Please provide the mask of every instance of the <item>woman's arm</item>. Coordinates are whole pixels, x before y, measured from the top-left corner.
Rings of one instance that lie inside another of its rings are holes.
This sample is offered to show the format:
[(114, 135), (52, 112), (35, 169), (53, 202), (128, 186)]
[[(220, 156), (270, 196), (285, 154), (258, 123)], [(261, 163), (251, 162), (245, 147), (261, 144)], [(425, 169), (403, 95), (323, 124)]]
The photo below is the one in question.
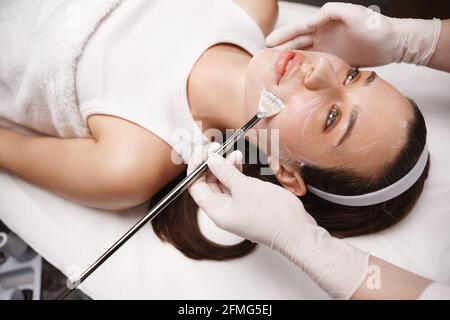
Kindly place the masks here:
[(377, 300), (381, 299), (386, 300), (415, 300), (419, 298), (424, 291), (432, 282), (432, 281), (398, 267), (380, 259), (372, 256), (369, 257), (369, 273), (366, 279), (361, 285), (354, 295), (352, 299), (357, 300)]
[(428, 66), (435, 69), (450, 72), (450, 20), (446, 20), (442, 22), (442, 27), (440, 36), (436, 51), (431, 60)]
[(102, 209), (119, 210), (133, 207), (146, 201), (163, 186), (181, 172), (182, 168), (167, 160), (171, 159), (171, 149), (165, 144), (143, 128), (118, 118), (98, 115), (89, 117), (89, 126), (93, 135), (93, 139), (63, 139), (51, 137), (40, 137), (23, 135), (4, 129), (0, 129), (0, 170), (4, 170), (38, 186), (49, 190), (81, 204)]
[(272, 31), (275, 25), (278, 15), (278, 0), (233, 0), (241, 7), (257, 22), (266, 37), (271, 31)]

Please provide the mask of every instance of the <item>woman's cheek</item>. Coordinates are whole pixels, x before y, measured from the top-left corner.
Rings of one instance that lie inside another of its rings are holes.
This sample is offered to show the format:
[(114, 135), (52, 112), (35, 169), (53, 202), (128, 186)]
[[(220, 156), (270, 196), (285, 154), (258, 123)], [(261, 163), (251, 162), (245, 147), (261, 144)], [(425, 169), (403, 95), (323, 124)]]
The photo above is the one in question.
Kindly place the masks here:
[(280, 151), (280, 155), (283, 159), (289, 157), (289, 160), (294, 160), (292, 152), (294, 146), (302, 140), (298, 135), (295, 121), (289, 120), (289, 111), (285, 110), (273, 119), (267, 120), (267, 127), (271, 137), (271, 144), (273, 148), (275, 147)]
[(311, 137), (313, 130), (314, 125), (316, 120), (315, 117), (317, 109), (315, 108), (310, 108), (296, 104), (293, 106), (288, 106), (284, 112), (280, 115), (280, 119), (279, 127), (283, 134), (285, 136), (289, 139), (299, 142), (303, 142)]
[(276, 117), (268, 121), (267, 127), (271, 130), (277, 130), (279, 139), (278, 143), (280, 154), (280, 158), (289, 161), (293, 161), (297, 163), (305, 162), (314, 163), (318, 153), (320, 153), (321, 139), (317, 129), (317, 121), (315, 113), (318, 110), (314, 108), (298, 108), (287, 106), (285, 110)]

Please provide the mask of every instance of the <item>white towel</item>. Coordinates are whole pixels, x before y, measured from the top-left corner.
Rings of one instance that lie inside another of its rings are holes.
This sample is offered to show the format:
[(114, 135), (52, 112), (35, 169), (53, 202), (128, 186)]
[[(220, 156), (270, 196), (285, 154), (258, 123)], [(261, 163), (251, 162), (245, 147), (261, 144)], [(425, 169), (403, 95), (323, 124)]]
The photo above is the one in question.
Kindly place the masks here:
[(77, 101), (75, 80), (77, 61), (89, 39), (102, 22), (123, 0), (0, 0), (0, 117), (5, 121), (33, 129), (41, 133), (61, 137), (86, 137), (90, 134), (80, 115)]

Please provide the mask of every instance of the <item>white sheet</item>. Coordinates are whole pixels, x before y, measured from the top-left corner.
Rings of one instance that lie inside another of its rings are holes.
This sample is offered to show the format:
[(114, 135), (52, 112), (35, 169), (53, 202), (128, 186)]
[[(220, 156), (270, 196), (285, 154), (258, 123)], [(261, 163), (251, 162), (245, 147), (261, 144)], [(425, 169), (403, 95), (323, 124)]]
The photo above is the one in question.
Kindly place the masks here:
[[(194, 261), (186, 258), (170, 245), (161, 243), (148, 226), (144, 228), (83, 284), (81, 289), (93, 298), (129, 299), (134, 298), (166, 299), (320, 299), (328, 296), (284, 258), (266, 248), (261, 247), (253, 254), (240, 260), (222, 263)], [(433, 161), (430, 177), (423, 195), (415, 210), (398, 226), (380, 234), (352, 239), (350, 241), (361, 248), (408, 269), (435, 280), (450, 284), (450, 151), (447, 139), (450, 135), (450, 74), (404, 65), (393, 65), (377, 69), (379, 74), (389, 80), (408, 96), (415, 99), (425, 114), (429, 131), (429, 145)], [(91, 263), (140, 217), (146, 213), (147, 205), (118, 213), (106, 212), (77, 205), (9, 175), (0, 172), (0, 219), (27, 242), (47, 260), (68, 275), (83, 271)], [(281, 3), (279, 25), (318, 9), (298, 4)], [(201, 219), (203, 230), (212, 237), (229, 240), (228, 236)]]

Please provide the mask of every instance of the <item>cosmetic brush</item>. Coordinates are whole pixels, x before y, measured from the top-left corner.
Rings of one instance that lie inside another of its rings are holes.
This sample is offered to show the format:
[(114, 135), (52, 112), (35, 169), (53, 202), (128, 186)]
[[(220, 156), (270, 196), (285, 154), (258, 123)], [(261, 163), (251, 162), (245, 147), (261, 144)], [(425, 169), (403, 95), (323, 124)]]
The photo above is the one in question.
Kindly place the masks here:
[[(128, 240), (147, 223), (151, 221), (193, 184), (207, 169), (207, 162), (204, 162), (185, 178), (162, 199), (141, 219), (127, 232), (97, 259), (89, 268), (84, 271), (78, 279), (72, 282), (71, 288), (66, 289), (63, 293), (58, 296), (56, 300), (62, 300), (82, 283), (116, 251)], [(261, 120), (275, 116), (281, 112), (285, 107), (282, 101), (272, 93), (262, 89), (257, 114), (241, 128), (234, 133), (230, 138), (226, 140), (216, 152), (221, 155), (225, 154), (233, 144), (240, 139)]]

